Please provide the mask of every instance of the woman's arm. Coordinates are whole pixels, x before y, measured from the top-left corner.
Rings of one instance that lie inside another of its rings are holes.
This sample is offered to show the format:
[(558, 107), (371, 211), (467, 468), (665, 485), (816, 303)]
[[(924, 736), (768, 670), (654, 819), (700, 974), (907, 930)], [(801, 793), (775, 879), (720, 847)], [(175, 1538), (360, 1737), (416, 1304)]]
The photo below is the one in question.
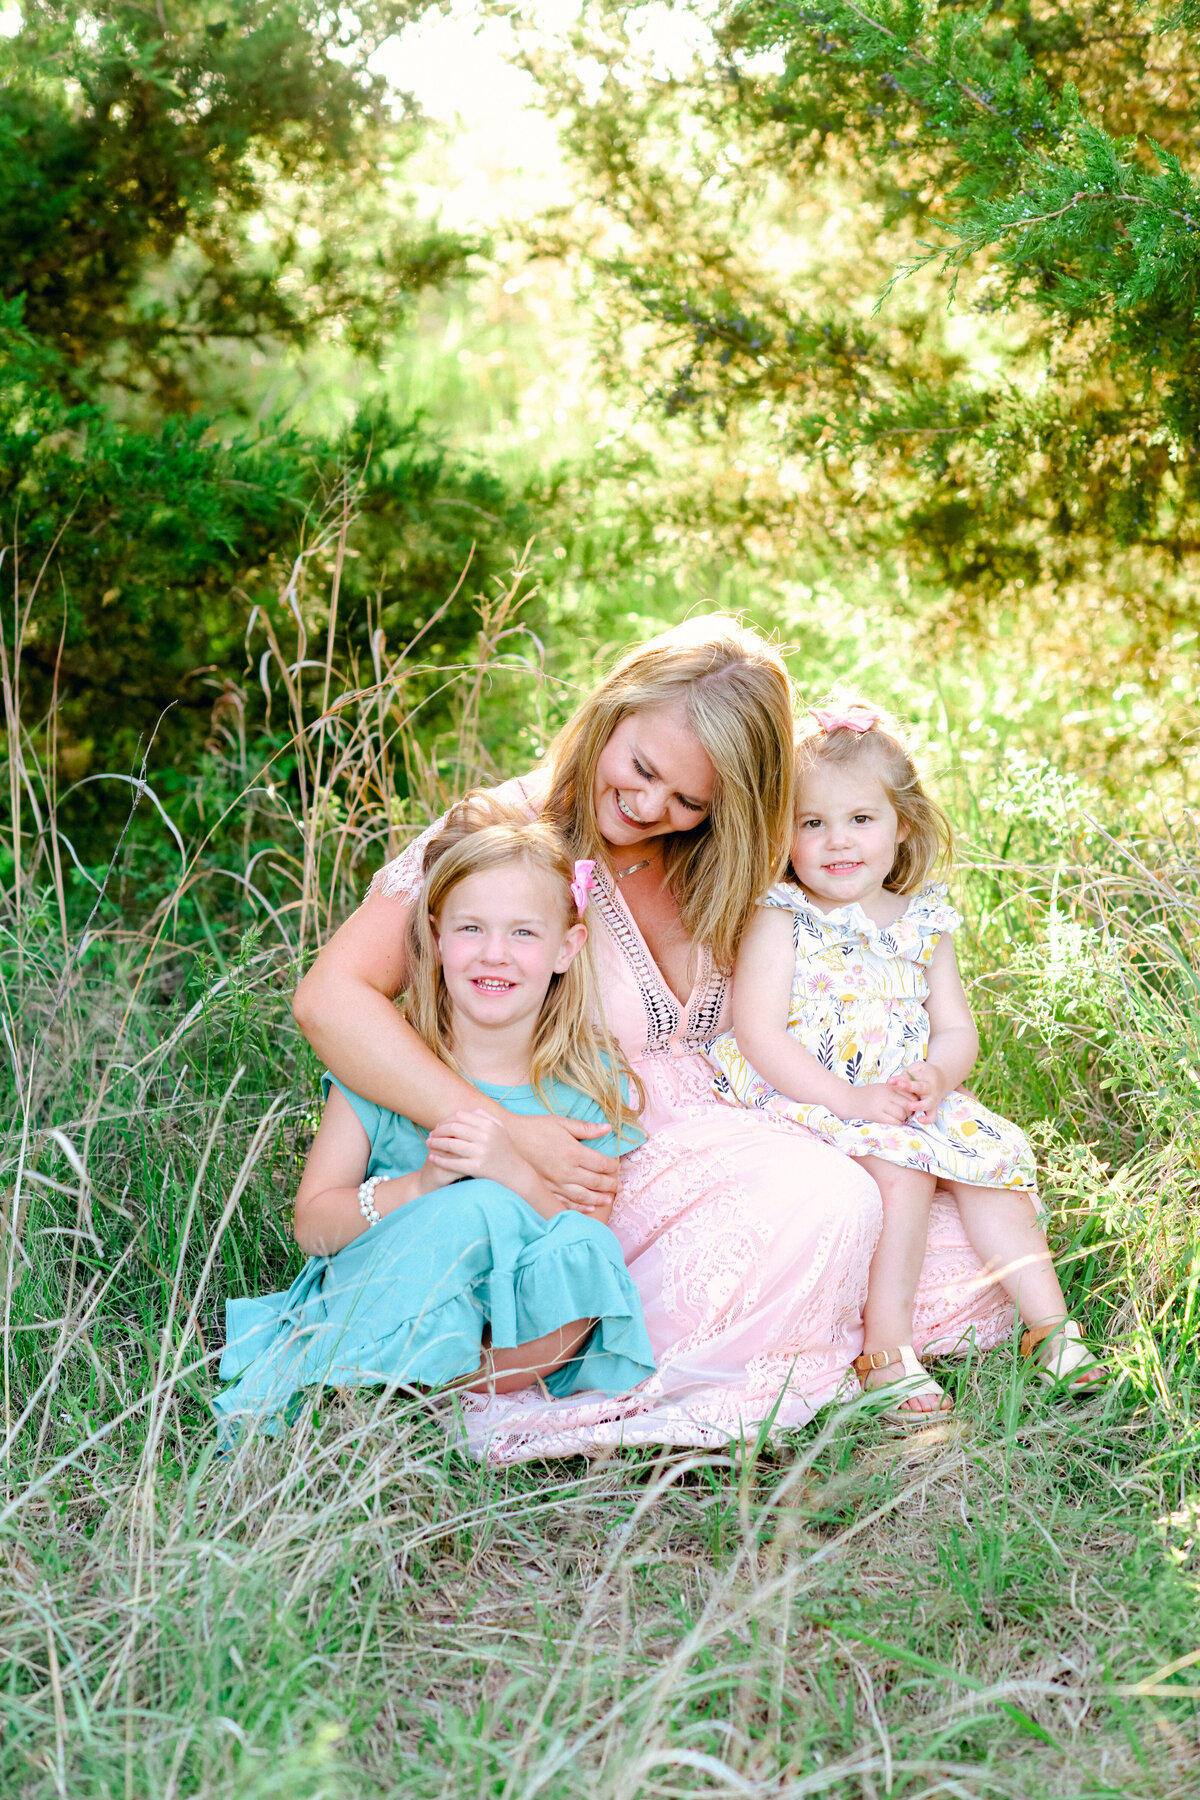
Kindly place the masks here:
[(823, 1105), (841, 1118), (864, 1118), (883, 1123), (904, 1123), (913, 1111), (913, 1100), (904, 1092), (883, 1082), (855, 1087), (822, 1066), (814, 1056), (789, 1035), (787, 1028), (794, 964), (791, 914), (781, 908), (757, 908), (741, 941), (736, 965), (733, 999), (734, 1030), (738, 1046), (753, 1068), (781, 1094), (800, 1103)]
[[(300, 1183), (294, 1211), (294, 1236), (305, 1255), (333, 1255), (369, 1228), (358, 1206), (358, 1190), (369, 1164), (370, 1144), (362, 1124), (342, 1092), (332, 1087)], [(374, 1191), (374, 1204), (381, 1217), (411, 1200), (446, 1185), (455, 1178), (428, 1160), (422, 1168), (404, 1177), (381, 1181)]]
[(931, 1035), (924, 1062), (908, 1065), (900, 1079), (921, 1103), (916, 1118), (923, 1122), (931, 1119), (946, 1096), (964, 1081), (978, 1057), (979, 1039), (958, 968), (952, 935), (945, 933), (938, 941), (926, 971), (929, 993), (926, 1003)]
[(554, 1192), (578, 1205), (608, 1204), (617, 1186), (612, 1159), (590, 1151), (578, 1139), (604, 1134), (608, 1127), (541, 1115), (517, 1118), (480, 1094), (430, 1051), (395, 1007), (394, 1000), (405, 984), (405, 935), (412, 900), (376, 894), (367, 899), (326, 945), (296, 991), (292, 1008), (299, 1027), (327, 1067), (351, 1090), (428, 1128), (456, 1112), (483, 1108), (506, 1124), (519, 1151)]

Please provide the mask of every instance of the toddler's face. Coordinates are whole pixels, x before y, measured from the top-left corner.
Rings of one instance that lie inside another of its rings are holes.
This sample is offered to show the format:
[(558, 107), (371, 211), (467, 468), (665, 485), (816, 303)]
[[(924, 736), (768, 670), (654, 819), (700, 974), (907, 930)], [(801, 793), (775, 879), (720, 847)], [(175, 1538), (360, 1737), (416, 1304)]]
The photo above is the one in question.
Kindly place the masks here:
[(803, 889), (821, 905), (838, 906), (856, 902), (867, 904), (881, 895), (895, 859), (896, 847), (906, 834), (879, 778), (868, 763), (838, 767), (827, 765), (808, 772), (800, 782), (792, 848), (792, 866)]
[(587, 937), (586, 926), (568, 920), (560, 883), (544, 871), (519, 861), (464, 878), (447, 895), (439, 918), (433, 921), (446, 985), (456, 1015), (484, 1027), (504, 1027), (537, 1018), (553, 974), (565, 970)]

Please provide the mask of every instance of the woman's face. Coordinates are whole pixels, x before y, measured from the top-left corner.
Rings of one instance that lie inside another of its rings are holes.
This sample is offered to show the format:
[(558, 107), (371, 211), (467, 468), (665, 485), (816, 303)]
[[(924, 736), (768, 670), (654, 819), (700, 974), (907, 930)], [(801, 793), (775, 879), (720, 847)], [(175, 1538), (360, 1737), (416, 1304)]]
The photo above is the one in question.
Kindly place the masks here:
[(621, 851), (646, 843), (651, 839), (694, 829), (709, 815), (717, 771), (688, 722), (682, 702), (625, 716), (614, 729), (597, 761), (593, 799), (601, 836), (610, 847)]

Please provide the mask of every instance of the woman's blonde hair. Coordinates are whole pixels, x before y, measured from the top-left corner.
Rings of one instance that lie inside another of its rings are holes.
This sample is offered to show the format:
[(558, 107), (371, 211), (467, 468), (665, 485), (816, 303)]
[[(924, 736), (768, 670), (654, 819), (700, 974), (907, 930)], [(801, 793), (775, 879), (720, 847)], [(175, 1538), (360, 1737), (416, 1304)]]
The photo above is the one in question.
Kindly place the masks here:
[(627, 652), (565, 724), (548, 753), (550, 784), (544, 815), (560, 827), (575, 856), (600, 857), (604, 851), (595, 811), (595, 778), (599, 757), (617, 725), (628, 715), (682, 703), (690, 726), (717, 772), (709, 814), (694, 829), (664, 838), (664, 867), (692, 943), (707, 946), (719, 968), (732, 968), (739, 939), (754, 904), (786, 862), (792, 819), (793, 693), (782, 658), (762, 637), (725, 615), (696, 618)]
[(819, 709), (798, 727), (796, 750), (796, 793), (798, 806), (804, 777), (821, 765), (847, 767), (866, 762), (876, 772), (906, 834), (897, 844), (895, 859), (883, 887), (892, 893), (909, 894), (918, 891), (939, 867), (948, 863), (952, 853), (952, 831), (943, 809), (925, 792), (910, 753), (901, 740), (895, 720), (863, 699), (840, 692), (825, 705), (836, 714), (859, 708), (875, 715), (875, 722), (860, 733), (843, 726), (826, 730), (815, 715)]
[[(565, 923), (580, 922), (572, 891), (573, 863), (561, 834), (545, 820), (530, 821), (524, 813), (480, 792), (452, 807), (441, 830), (425, 849), (423, 886), (410, 916), (408, 935), (408, 979), (403, 1001), (407, 1019), (427, 1046), (448, 1066), (462, 1073), (453, 1053), (451, 1001), (445, 983), (434, 925), (452, 891), (469, 876), (518, 863), (550, 875), (560, 886)], [(590, 941), (586, 941), (564, 972), (552, 975), (535, 1029), (529, 1081), (545, 1105), (553, 1111), (547, 1084), (558, 1080), (596, 1101), (615, 1132), (635, 1117), (645, 1103), (643, 1089), (621, 1056), (604, 1023)], [(622, 1076), (629, 1085), (630, 1100), (622, 1092)]]

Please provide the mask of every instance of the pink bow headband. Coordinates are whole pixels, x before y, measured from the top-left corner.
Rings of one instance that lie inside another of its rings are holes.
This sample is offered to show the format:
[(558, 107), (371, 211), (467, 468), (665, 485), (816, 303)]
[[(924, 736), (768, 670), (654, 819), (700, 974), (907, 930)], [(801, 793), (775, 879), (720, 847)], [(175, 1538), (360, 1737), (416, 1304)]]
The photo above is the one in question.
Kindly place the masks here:
[(574, 877), (570, 884), (570, 890), (575, 901), (579, 915), (582, 919), (586, 909), (589, 892), (593, 885), (594, 860), (581, 859), (574, 862)]
[(878, 723), (881, 715), (874, 709), (868, 706), (855, 704), (841, 712), (814, 708), (810, 710), (822, 732), (827, 735), (839, 729), (846, 729), (860, 735), (865, 733)]

